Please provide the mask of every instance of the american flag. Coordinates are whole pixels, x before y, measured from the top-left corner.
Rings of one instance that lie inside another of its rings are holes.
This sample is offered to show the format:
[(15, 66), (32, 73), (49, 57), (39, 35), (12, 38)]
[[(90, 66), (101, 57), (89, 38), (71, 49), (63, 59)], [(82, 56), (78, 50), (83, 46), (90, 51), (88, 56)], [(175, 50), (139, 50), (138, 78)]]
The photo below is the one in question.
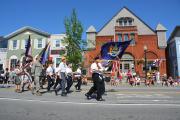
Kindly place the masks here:
[[(114, 62), (112, 63), (112, 67), (111, 74), (112, 74), (116, 75), (113, 73), (117, 72), (120, 73), (120, 61), (119, 60), (115, 60), (111, 62)], [(118, 77), (117, 75), (116, 77)]]
[(162, 59), (155, 59), (153, 63), (154, 65), (155, 63), (155, 66), (159, 67), (162, 61)]

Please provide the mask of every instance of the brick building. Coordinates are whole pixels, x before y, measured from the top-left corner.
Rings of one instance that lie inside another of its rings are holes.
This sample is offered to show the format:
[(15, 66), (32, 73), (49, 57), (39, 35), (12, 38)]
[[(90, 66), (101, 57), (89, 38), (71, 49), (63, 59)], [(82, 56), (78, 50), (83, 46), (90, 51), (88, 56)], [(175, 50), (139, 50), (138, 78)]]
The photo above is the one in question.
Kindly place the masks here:
[[(162, 24), (158, 24), (156, 28), (156, 30), (154, 30), (150, 27), (142, 20), (131, 11), (128, 8), (124, 7), (116, 14), (97, 32), (96, 33), (96, 29), (92, 26), (90, 26), (86, 32), (87, 34), (87, 39), (88, 51), (85, 52), (85, 61), (84, 66), (87, 70), (89, 74), (89, 68), (92, 61), (97, 55), (100, 55), (101, 46), (105, 43), (109, 41), (125, 41), (131, 39), (132, 41), (131, 43), (126, 50), (124, 55), (122, 57), (120, 63), (121, 61), (120, 69), (124, 72), (128, 72), (126, 71), (130, 69), (130, 70), (139, 74), (142, 76), (144, 75), (145, 52), (144, 48), (147, 48), (146, 53), (147, 60), (147, 64), (146, 65), (148, 70), (159, 70), (161, 75), (166, 73), (166, 66), (165, 49), (167, 45), (166, 40), (166, 30), (167, 30)], [(157, 58), (158, 59), (162, 61), (159, 67), (154, 67), (154, 62)]]

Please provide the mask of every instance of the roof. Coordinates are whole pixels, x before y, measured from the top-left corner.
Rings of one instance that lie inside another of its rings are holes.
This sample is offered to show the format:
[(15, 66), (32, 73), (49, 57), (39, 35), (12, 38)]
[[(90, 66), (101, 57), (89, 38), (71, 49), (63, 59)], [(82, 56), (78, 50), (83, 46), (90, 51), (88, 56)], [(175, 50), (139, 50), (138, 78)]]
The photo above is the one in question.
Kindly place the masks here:
[(169, 43), (171, 39), (175, 36), (178, 31), (180, 31), (180, 25), (179, 25), (175, 27), (168, 40)]
[(153, 29), (140, 18), (130, 10), (126, 7), (125, 6), (119, 10), (106, 24), (97, 32), (99, 33), (111, 20), (115, 17), (124, 9), (125, 9), (130, 12), (130, 13), (136, 17), (138, 18), (136, 19), (138, 19), (150, 29), (151, 31), (155, 33), (154, 29)]
[(24, 26), (26, 27), (23, 27), (5, 36), (6, 39), (9, 39), (25, 31), (29, 30), (44, 36), (48, 37), (51, 35), (48, 33), (35, 28), (28, 26)]
[(167, 31), (167, 30), (163, 25), (159, 23), (156, 28), (156, 31)]
[(96, 32), (96, 30), (94, 26), (92, 24), (87, 30), (86, 32), (88, 33), (89, 32)]

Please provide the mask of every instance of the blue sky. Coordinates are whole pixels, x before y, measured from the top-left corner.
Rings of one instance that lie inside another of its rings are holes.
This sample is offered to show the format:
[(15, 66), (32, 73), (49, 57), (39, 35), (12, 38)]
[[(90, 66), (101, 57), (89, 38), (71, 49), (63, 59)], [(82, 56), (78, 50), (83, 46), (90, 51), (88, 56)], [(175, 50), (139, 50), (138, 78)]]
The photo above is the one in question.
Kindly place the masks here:
[(0, 16), (1, 14), (0, 21), (0, 36), (4, 36), (24, 26), (31, 26), (47, 32), (53, 34), (64, 33), (65, 31), (63, 23), (65, 16), (70, 16), (73, 8), (75, 8), (77, 12), (79, 20), (82, 22), (84, 29), (83, 39), (85, 39), (85, 32), (90, 25), (94, 25), (98, 32), (102, 28), (104, 24), (108, 21), (124, 6), (125, 6), (135, 13), (139, 17), (152, 28), (155, 29), (157, 24), (161, 23), (168, 29), (167, 34), (167, 39), (175, 27), (176, 25), (180, 25), (180, 0), (0, 0)]

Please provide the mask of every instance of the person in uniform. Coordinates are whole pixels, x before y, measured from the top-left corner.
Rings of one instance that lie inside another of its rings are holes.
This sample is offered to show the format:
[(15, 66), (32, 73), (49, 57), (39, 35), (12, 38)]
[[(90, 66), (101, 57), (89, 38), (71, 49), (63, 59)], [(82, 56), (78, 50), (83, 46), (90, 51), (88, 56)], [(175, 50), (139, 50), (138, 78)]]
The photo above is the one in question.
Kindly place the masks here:
[(32, 94), (36, 94), (37, 96), (41, 96), (42, 94), (40, 92), (40, 79), (41, 73), (43, 68), (41, 63), (39, 62), (40, 58), (39, 56), (38, 56), (32, 65), (31, 72), (31, 73), (34, 78), (34, 88), (32, 90)]
[(54, 84), (54, 72), (53, 63), (51, 62), (49, 62), (48, 68), (46, 70), (47, 79), (48, 83), (47, 90), (49, 92), (51, 88)]
[(102, 71), (104, 70), (100, 62), (100, 61), (99, 57), (96, 57), (94, 61), (91, 65), (91, 69), (92, 75), (93, 85), (90, 89), (85, 95), (87, 98), (87, 99), (91, 99), (91, 95), (97, 91), (97, 95), (96, 100), (99, 101), (104, 101), (106, 100), (102, 98), (102, 94), (104, 93), (104, 87), (105, 89), (104, 83), (104, 79), (102, 75)]
[(66, 78), (66, 71), (67, 67), (66, 62), (66, 58), (64, 57), (61, 58), (62, 61), (59, 65), (57, 73), (58, 71), (59, 75), (59, 76), (61, 80), (61, 86), (58, 86), (55, 90), (55, 92), (56, 96), (58, 92), (61, 88), (62, 91), (61, 96), (66, 96), (67, 94), (65, 89), (66, 85), (66, 81), (67, 83)]
[(66, 89), (67, 93), (70, 93), (70, 89), (73, 83), (72, 77), (73, 75), (72, 66), (73, 65), (69, 63), (67, 64), (66, 73), (67, 85)]
[(75, 86), (76, 90), (81, 90), (82, 78), (81, 68), (80, 65), (76, 71), (76, 75), (75, 76), (77, 80), (77, 84)]

